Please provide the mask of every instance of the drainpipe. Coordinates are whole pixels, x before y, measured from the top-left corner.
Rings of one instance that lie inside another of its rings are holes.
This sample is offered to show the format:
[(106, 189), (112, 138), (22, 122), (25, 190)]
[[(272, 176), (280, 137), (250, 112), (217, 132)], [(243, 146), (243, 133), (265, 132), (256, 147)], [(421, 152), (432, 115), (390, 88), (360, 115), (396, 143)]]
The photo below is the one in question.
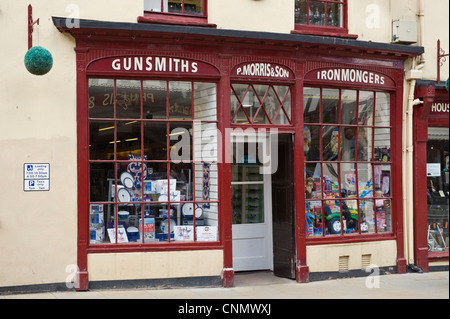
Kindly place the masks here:
[[(419, 36), (419, 46), (424, 46), (425, 44), (425, 22), (424, 24), (425, 11), (424, 0), (419, 0), (419, 6), (418, 21), (420, 33)], [(425, 56), (423, 53), (420, 57), (420, 63), (419, 61), (420, 70), (424, 65), (426, 61), (425, 60)]]
[[(413, 157), (414, 153), (413, 142), (413, 114), (414, 106), (423, 103), (420, 99), (414, 99), (414, 93), (416, 81), (422, 78), (422, 70), (425, 64), (425, 59), (423, 53), (419, 58), (419, 64), (415, 65), (415, 60), (412, 61), (412, 65), (410, 70), (406, 72), (405, 77), (406, 82), (409, 89), (407, 102), (407, 106), (403, 114), (403, 164), (405, 169), (403, 179), (404, 184), (403, 201), (404, 212), (405, 230), (404, 234), (405, 238), (405, 257), (410, 268), (416, 271), (421, 271), (414, 264), (414, 201), (413, 190), (414, 176)], [(419, 46), (423, 46), (424, 42), (424, 0), (418, 0), (419, 10), (418, 16), (420, 33), (418, 41)]]
[(405, 216), (404, 215), (405, 225), (405, 257), (409, 265), (414, 264), (414, 209), (413, 184), (414, 180), (413, 167), (413, 154), (414, 150), (413, 145), (413, 112), (414, 106), (423, 103), (420, 99), (414, 99), (414, 93), (416, 80), (421, 78), (422, 72), (418, 68), (420, 65), (407, 72), (407, 78), (409, 89), (407, 107), (404, 113), (404, 128), (403, 130), (405, 134), (403, 138), (404, 148), (404, 184), (404, 192), (403, 197)]

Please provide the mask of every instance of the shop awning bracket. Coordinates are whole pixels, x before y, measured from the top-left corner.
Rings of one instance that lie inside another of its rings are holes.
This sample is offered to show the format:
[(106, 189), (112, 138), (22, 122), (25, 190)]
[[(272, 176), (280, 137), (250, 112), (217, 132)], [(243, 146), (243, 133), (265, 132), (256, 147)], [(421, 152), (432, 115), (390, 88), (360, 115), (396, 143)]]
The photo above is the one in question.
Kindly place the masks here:
[(39, 24), (39, 17), (37, 20), (33, 21), (32, 12), (32, 8), (31, 4), (29, 4), (28, 9), (28, 50), (32, 48), (33, 44), (32, 38), (33, 28), (34, 24), (40, 25)]
[(440, 39), (438, 39), (437, 42), (437, 84), (440, 84), (440, 69), (446, 61), (446, 57), (450, 55), (448, 53), (446, 54), (444, 50), (441, 48), (440, 43)]

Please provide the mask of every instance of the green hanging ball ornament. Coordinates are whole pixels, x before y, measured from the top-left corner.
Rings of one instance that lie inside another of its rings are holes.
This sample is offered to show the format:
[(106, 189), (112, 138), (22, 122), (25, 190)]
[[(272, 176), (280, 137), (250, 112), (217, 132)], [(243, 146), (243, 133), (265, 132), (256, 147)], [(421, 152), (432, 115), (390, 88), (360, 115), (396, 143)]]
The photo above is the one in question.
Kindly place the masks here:
[(28, 50), (25, 56), (24, 61), (27, 70), (31, 73), (35, 75), (43, 75), (49, 72), (53, 65), (53, 59), (51, 53), (46, 49), (40, 46), (35, 46)]

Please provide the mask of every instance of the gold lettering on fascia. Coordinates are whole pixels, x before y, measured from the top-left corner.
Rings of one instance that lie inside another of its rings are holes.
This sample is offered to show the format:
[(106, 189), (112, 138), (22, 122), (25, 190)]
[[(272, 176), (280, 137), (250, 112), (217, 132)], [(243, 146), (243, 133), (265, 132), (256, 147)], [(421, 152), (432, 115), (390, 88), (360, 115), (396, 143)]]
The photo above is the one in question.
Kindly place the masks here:
[(327, 70), (321, 70), (317, 71), (317, 80), (335, 81), (340, 82), (340, 81), (345, 82), (372, 84), (385, 85), (385, 77), (376, 73), (368, 71), (355, 69), (329, 69)]
[(136, 71), (159, 72), (166, 72), (189, 73), (198, 73), (198, 63), (192, 61), (179, 58), (163, 57), (124, 57), (122, 58), (118, 58), (113, 60), (111, 64), (112, 69), (119, 71)]
[(432, 112), (436, 112), (440, 113), (449, 112), (449, 103), (442, 103), (436, 102), (438, 103), (433, 103), (431, 109)]
[(238, 67), (236, 71), (236, 75), (241, 76), (255, 76), (264, 77), (285, 78), (290, 78), (290, 71), (280, 66), (273, 66), (269, 63), (251, 63), (240, 67)]

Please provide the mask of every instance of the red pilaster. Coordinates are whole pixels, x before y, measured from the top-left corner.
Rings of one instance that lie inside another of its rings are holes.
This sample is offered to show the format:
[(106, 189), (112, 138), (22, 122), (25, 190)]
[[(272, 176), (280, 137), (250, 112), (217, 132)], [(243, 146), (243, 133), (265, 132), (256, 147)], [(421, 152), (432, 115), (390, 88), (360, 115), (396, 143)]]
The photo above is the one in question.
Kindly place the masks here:
[[(294, 165), (295, 187), (294, 191), (295, 203), (295, 221), (296, 225), (295, 229), (297, 257), (296, 264), (296, 281), (303, 283), (309, 282), (309, 268), (307, 265), (306, 230), (305, 219), (305, 201), (304, 196), (305, 192), (304, 171), (304, 164), (305, 160), (304, 155), (304, 139), (302, 134), (295, 134), (294, 141), (294, 159), (295, 157)], [(295, 132), (303, 132), (303, 78), (298, 76), (296, 80), (294, 99), (295, 108), (293, 108), (293, 119), (295, 128)], [(303, 74), (303, 65), (301, 62), (297, 62), (296, 67), (296, 74), (298, 75)]]
[(221, 162), (219, 165), (221, 189), (221, 232), (223, 248), (223, 260), (222, 283), (223, 287), (234, 287), (234, 282), (233, 257), (232, 250), (232, 234), (231, 179), (231, 168), (230, 159), (225, 157), (230, 153), (224, 151), (230, 147), (229, 130), (231, 121), (230, 104), (229, 94), (231, 82), (230, 81), (231, 56), (221, 56), (221, 73), (220, 92), (219, 116), (218, 128), (221, 133), (222, 140), (219, 148), (221, 155)]
[(76, 48), (77, 71), (77, 143), (78, 183), (77, 189), (78, 201), (78, 233), (77, 258), (78, 272), (76, 278), (76, 290), (83, 291), (88, 289), (87, 248), (89, 240), (89, 222), (88, 217), (89, 213), (88, 209), (89, 191), (89, 176), (85, 173), (89, 171), (88, 156), (88, 146), (89, 144), (87, 114), (87, 95), (86, 58), (87, 50), (77, 49)]
[(414, 121), (413, 125), (414, 131), (414, 156), (413, 160), (414, 174), (413, 192), (414, 196), (414, 257), (416, 266), (420, 267), (425, 272), (429, 272), (428, 257), (427, 230), (428, 217), (427, 196), (427, 174), (426, 170), (427, 156), (428, 126), (428, 116), (430, 112), (432, 102), (434, 101), (435, 91), (434, 87), (430, 85), (425, 92), (423, 96), (423, 104), (414, 107)]

